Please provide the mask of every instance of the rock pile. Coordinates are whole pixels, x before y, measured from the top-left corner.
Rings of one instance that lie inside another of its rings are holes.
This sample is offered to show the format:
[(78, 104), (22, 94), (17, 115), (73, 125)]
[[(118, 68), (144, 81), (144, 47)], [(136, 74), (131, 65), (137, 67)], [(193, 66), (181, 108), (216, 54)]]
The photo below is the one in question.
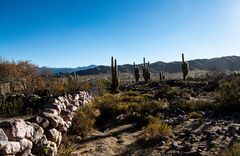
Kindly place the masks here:
[(57, 154), (58, 147), (60, 144), (62, 139), (62, 135), (65, 134), (72, 123), (71, 122), (75, 113), (79, 107), (82, 107), (92, 100), (92, 96), (85, 92), (81, 91), (79, 93), (74, 95), (75, 96), (69, 95), (61, 96), (57, 98), (51, 98), (48, 103), (45, 104), (45, 109), (39, 115), (26, 120), (18, 119), (7, 121), (0, 123), (0, 155), (16, 155), (27, 156), (37, 154), (35, 155), (40, 155), (53, 156)]

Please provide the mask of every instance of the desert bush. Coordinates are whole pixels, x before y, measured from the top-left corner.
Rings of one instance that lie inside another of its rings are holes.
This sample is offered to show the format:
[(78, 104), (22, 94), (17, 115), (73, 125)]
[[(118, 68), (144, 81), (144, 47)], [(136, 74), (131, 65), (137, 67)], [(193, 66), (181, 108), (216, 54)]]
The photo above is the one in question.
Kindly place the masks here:
[(180, 96), (181, 95), (181, 91), (180, 87), (169, 87), (167, 91), (167, 94), (170, 96)]
[(51, 95), (57, 96), (63, 94), (67, 92), (66, 87), (64, 81), (58, 78), (56, 78), (52, 79), (52, 80), (50, 88), (50, 94), (53, 94)]
[(96, 98), (95, 97), (94, 103), (97, 109), (101, 112), (101, 117), (100, 115), (101, 120), (108, 120), (113, 118), (120, 114), (119, 110), (117, 108), (118, 104), (119, 106), (120, 100), (118, 95), (112, 95), (108, 93), (106, 94), (102, 95), (104, 96), (100, 96)]
[(171, 105), (181, 108), (183, 110), (188, 112), (197, 111), (211, 110), (215, 109), (216, 105), (215, 105), (214, 101), (202, 100), (185, 100), (181, 99), (183, 100), (178, 101)]
[(148, 122), (149, 122), (147, 126), (143, 128), (143, 138), (146, 140), (151, 140), (166, 139), (170, 136), (172, 135), (172, 127), (166, 124), (158, 117), (148, 116), (147, 118)]
[(92, 130), (95, 122), (96, 114), (96, 110), (91, 104), (89, 105), (79, 109), (76, 113), (72, 121), (72, 125), (70, 129), (70, 133), (72, 134), (81, 136), (83, 140)]
[(151, 114), (152, 111), (156, 109), (162, 109), (168, 107), (168, 102), (163, 100), (157, 100), (149, 99), (149, 95), (145, 94), (131, 93), (133, 92), (128, 93), (128, 92), (123, 94), (117, 95), (106, 94), (97, 98), (96, 99), (95, 101), (96, 107), (100, 110), (101, 114), (101, 118), (105, 120), (112, 119), (116, 117), (121, 114), (125, 114), (129, 115), (136, 114), (143, 116), (145, 116), (149, 114)]
[(145, 94), (140, 94), (136, 92), (134, 94), (131, 90), (131, 92), (127, 92), (123, 94), (117, 94), (113, 95), (108, 93), (98, 97), (94, 100), (95, 108), (100, 111), (100, 115), (96, 120), (96, 126), (101, 128), (102, 127), (107, 124), (111, 121), (116, 119), (119, 115), (124, 115), (129, 121), (133, 121), (137, 123), (141, 127), (145, 125), (145, 120), (144, 118), (150, 114), (152, 114), (153, 111), (157, 109), (161, 109), (165, 108), (169, 105), (167, 101), (159, 100), (154, 100), (149, 98), (149, 95)]
[(26, 102), (26, 98), (20, 95), (8, 96), (4, 97), (2, 94), (1, 98), (0, 109), (0, 114), (4, 115), (11, 116), (22, 114), (23, 109), (24, 105)]
[(189, 113), (189, 118), (194, 119), (200, 119), (204, 117), (203, 114), (202, 114), (198, 112), (194, 111), (194, 112)]
[(240, 154), (240, 144), (239, 143), (234, 145), (229, 149), (225, 150), (224, 151), (220, 152), (220, 156), (239, 156)]
[(219, 89), (219, 95), (216, 99), (218, 106), (219, 109), (226, 111), (239, 111), (240, 109), (240, 77), (235, 77), (227, 81), (221, 83)]
[(181, 96), (185, 96), (190, 97), (193, 95), (194, 95), (194, 91), (188, 88), (184, 88), (182, 89), (181, 90)]
[(48, 100), (46, 99), (35, 96), (27, 97), (23, 95), (0, 95), (0, 115), (6, 116), (25, 115), (30, 115), (37, 114), (42, 107), (43, 106), (42, 104)]

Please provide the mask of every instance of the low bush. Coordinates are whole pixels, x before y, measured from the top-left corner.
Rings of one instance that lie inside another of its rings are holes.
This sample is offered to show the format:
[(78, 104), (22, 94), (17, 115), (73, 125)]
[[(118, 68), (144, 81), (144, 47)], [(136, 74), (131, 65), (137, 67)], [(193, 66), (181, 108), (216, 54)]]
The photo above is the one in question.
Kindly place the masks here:
[(96, 110), (92, 105), (88, 105), (84, 107), (79, 109), (76, 113), (72, 121), (72, 125), (69, 131), (72, 134), (81, 136), (83, 140), (90, 132), (91, 132), (94, 126), (95, 121), (96, 117)]
[(218, 108), (224, 111), (240, 111), (240, 77), (235, 77), (227, 81), (221, 83), (219, 89), (219, 95), (216, 100), (218, 104)]
[(101, 114), (99, 118), (98, 119), (98, 123), (101, 123), (101, 121), (106, 121), (111, 120), (122, 114), (126, 115), (130, 115), (136, 114), (139, 116), (146, 116), (150, 114), (153, 110), (157, 109), (161, 109), (165, 108), (169, 105), (167, 101), (159, 100), (154, 100), (149, 98), (149, 95), (130, 92), (126, 92), (128, 93), (112, 95), (110, 94), (105, 94), (95, 99), (96, 108), (99, 109), (99, 110)]
[(148, 116), (147, 118), (148, 122), (149, 122), (147, 126), (143, 128), (143, 138), (146, 140), (157, 140), (161, 139), (165, 140), (166, 139), (170, 136), (172, 135), (172, 127), (166, 124), (158, 117)]
[(26, 115), (32, 115), (38, 113), (42, 106), (42, 104), (46, 99), (35, 96), (27, 97), (23, 95), (0, 95), (0, 115), (7, 116)]
[(214, 101), (200, 100), (186, 100), (182, 99), (182, 100), (175, 102), (173, 106), (175, 106), (181, 108), (183, 110), (188, 112), (197, 111), (212, 110), (216, 108), (216, 103), (215, 105)]

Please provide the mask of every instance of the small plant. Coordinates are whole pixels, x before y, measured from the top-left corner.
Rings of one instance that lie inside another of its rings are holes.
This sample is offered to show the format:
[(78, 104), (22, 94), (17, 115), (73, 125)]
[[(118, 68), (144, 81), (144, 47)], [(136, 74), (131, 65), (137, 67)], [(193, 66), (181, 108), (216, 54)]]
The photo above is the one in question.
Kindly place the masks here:
[(168, 137), (172, 135), (172, 127), (166, 124), (158, 117), (148, 116), (147, 118), (148, 122), (149, 122), (147, 126), (143, 128), (143, 138), (146, 140), (157, 140), (162, 139), (160, 140), (164, 139), (163, 140), (168, 138)]
[(229, 149), (225, 150), (221, 152), (220, 151), (220, 156), (239, 156), (240, 154), (240, 143), (234, 145)]

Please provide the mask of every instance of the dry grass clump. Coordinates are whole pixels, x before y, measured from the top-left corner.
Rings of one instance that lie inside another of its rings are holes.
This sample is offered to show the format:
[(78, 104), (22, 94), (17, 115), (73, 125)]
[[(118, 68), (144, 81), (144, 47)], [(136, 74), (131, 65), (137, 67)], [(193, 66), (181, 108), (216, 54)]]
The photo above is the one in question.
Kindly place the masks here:
[(161, 139), (165, 140), (166, 139), (170, 136), (172, 135), (172, 127), (166, 124), (158, 117), (148, 116), (147, 119), (149, 122), (147, 126), (143, 128), (143, 139), (146, 140), (157, 140)]
[(233, 145), (230, 149), (223, 151), (220, 153), (220, 156), (239, 156), (240, 154), (240, 143)]

